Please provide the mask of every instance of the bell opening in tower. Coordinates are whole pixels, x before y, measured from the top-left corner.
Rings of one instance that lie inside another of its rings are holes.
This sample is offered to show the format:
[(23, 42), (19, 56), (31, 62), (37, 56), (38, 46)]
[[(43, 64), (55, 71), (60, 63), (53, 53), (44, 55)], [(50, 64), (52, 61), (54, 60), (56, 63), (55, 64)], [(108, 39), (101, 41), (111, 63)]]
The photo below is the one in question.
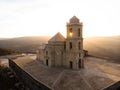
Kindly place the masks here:
[(73, 35), (72, 27), (71, 29), (70, 27), (69, 34), (71, 38)]

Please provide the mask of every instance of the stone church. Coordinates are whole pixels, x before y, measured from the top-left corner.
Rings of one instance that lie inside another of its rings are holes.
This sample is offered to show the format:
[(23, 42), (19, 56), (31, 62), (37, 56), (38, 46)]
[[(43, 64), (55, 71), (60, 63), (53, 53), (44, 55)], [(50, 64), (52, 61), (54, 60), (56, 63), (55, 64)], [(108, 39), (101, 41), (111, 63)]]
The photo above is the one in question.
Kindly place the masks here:
[(73, 69), (77, 69), (84, 68), (84, 55), (83, 44), (82, 29), (83, 25), (80, 21), (76, 16), (73, 16), (66, 25), (66, 31), (67, 35), (66, 39), (63, 35), (62, 36), (59, 32), (48, 41), (48, 44), (44, 44), (40, 46), (37, 54), (37, 60), (39, 60), (44, 64), (50, 67), (64, 67)]

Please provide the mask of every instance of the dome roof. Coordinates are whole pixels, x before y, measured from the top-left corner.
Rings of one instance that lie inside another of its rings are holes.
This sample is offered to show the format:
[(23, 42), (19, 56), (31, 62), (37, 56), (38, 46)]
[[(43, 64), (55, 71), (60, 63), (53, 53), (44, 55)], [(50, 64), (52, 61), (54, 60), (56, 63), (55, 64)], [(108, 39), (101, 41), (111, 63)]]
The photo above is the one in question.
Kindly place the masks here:
[(48, 43), (53, 42), (64, 42), (65, 40), (64, 36), (60, 35), (62, 34), (58, 32), (58, 33), (49, 40)]
[(79, 19), (75, 16), (74, 16), (70, 19), (70, 23), (79, 23)]

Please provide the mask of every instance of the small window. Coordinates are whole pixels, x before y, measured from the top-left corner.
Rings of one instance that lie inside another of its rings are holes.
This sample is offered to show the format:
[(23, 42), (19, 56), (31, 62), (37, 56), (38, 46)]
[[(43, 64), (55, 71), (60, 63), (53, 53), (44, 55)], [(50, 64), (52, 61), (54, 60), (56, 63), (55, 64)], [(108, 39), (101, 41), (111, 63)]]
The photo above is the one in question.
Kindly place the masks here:
[(80, 42), (78, 42), (78, 48), (80, 51), (81, 44), (80, 46)]
[(78, 37), (80, 37), (80, 28), (78, 28)]
[(48, 55), (48, 51), (46, 51), (46, 55)]
[(73, 66), (73, 62), (72, 61), (68, 62), (70, 63), (70, 67), (72, 70)]
[(81, 68), (81, 59), (79, 59), (78, 67)]
[(69, 42), (69, 48), (72, 49), (72, 42)]
[(81, 57), (81, 54), (79, 52), (79, 57)]
[(72, 33), (72, 28), (70, 28), (70, 32)]
[(66, 49), (66, 44), (64, 44), (64, 49)]

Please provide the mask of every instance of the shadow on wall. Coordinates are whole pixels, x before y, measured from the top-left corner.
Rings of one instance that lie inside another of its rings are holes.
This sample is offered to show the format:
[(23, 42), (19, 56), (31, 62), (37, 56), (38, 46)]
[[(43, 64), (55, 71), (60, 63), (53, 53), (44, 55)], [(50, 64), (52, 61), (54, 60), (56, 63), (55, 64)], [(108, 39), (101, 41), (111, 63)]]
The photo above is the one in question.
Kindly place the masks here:
[(117, 82), (110, 86), (102, 90), (120, 90), (120, 81)]
[(15, 71), (15, 73), (17, 76), (24, 84), (30, 88), (30, 90), (52, 90), (52, 89), (45, 85), (43, 83), (36, 80), (30, 75), (22, 69), (15, 63), (11, 60), (9, 58), (9, 67), (14, 73)]

